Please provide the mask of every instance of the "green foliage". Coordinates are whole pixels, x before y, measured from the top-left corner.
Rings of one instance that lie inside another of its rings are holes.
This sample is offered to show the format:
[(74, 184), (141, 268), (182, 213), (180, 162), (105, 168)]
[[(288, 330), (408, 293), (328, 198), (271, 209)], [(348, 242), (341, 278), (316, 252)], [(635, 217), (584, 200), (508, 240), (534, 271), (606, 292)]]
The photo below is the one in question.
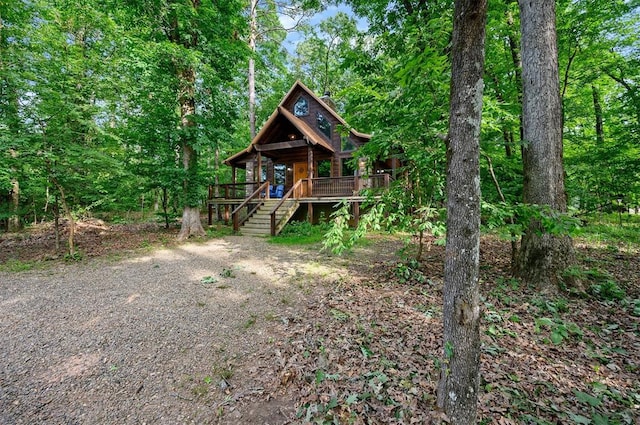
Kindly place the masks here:
[(605, 280), (604, 282), (593, 284), (588, 288), (588, 292), (594, 296), (606, 301), (610, 301), (621, 300), (626, 297), (626, 293), (624, 289), (620, 288), (616, 282), (612, 280)]
[(543, 327), (550, 330), (550, 339), (553, 344), (558, 345), (571, 337), (580, 339), (583, 335), (583, 332), (578, 325), (573, 322), (565, 322), (563, 319), (543, 317), (535, 320), (535, 329), (536, 333), (540, 333)]
[(318, 243), (324, 239), (324, 233), (327, 228), (326, 222), (315, 225), (313, 225), (307, 221), (298, 222), (294, 221), (289, 223), (285, 226), (280, 234), (275, 237), (270, 238), (269, 242), (277, 244), (288, 245), (301, 245)]
[(420, 284), (426, 282), (427, 278), (420, 269), (420, 263), (416, 259), (412, 258), (405, 261), (397, 263), (394, 269), (395, 278), (396, 277), (400, 283), (405, 283), (414, 282)]

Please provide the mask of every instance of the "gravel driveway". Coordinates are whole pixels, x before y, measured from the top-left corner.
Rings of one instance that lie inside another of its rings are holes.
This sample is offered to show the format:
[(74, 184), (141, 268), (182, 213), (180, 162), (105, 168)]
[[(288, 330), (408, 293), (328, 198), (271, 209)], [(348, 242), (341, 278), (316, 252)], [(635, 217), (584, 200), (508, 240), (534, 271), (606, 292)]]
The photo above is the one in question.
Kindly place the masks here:
[(274, 380), (271, 354), (286, 332), (286, 324), (302, 312), (311, 293), (322, 289), (314, 281), (331, 278), (337, 271), (320, 265), (313, 251), (297, 251), (268, 244), (263, 239), (233, 236), (204, 243), (192, 243), (122, 260), (93, 260), (77, 264), (56, 264), (45, 269), (14, 273), (0, 273), (0, 357), (0, 424), (139, 424), (232, 423), (283, 423), (288, 410), (274, 402), (274, 411), (243, 416), (239, 400), (261, 393), (266, 385)]

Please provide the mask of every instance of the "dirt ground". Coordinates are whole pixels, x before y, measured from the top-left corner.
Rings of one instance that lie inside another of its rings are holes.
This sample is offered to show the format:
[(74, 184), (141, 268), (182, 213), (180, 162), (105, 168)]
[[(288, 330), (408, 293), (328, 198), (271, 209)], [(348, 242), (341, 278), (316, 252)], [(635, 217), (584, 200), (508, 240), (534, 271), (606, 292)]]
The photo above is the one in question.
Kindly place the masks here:
[[(44, 225), (20, 234), (0, 235), (0, 404), (0, 424), (291, 424), (324, 423), (382, 424), (440, 423), (443, 415), (434, 408), (441, 350), (442, 247), (432, 245), (419, 265), (400, 260), (397, 253), (402, 244), (398, 239), (377, 236), (353, 252), (340, 257), (318, 252), (318, 246), (285, 247), (269, 243), (266, 239), (228, 235), (180, 244), (175, 243), (176, 229), (166, 231), (152, 224), (110, 226), (94, 219), (79, 225), (77, 243), (83, 258), (79, 261), (65, 260), (63, 251), (56, 251), (52, 227)], [(637, 250), (577, 246), (581, 267), (601, 274), (585, 274), (601, 286), (611, 281), (627, 294), (614, 302), (586, 295), (547, 300), (510, 278), (508, 242), (483, 237), (480, 271), (483, 314), (479, 420), (490, 424), (591, 422), (605, 418), (611, 423), (639, 424), (640, 394), (640, 260)]]
[(278, 392), (281, 350), (288, 342), (288, 333), (329, 286), (347, 273), (338, 258), (328, 264), (315, 249), (295, 249), (269, 244), (262, 238), (229, 236), (182, 244), (175, 243), (175, 230), (165, 231), (153, 225), (109, 226), (95, 219), (78, 225), (77, 244), (84, 258), (81, 262), (64, 261), (64, 251), (56, 251), (52, 226), (42, 226), (24, 234), (5, 235), (0, 241), (0, 261), (13, 270), (0, 272), (0, 355), (3, 359), (0, 375), (0, 424), (91, 424), (104, 423), (135, 424), (287, 424), (295, 413), (295, 400)]

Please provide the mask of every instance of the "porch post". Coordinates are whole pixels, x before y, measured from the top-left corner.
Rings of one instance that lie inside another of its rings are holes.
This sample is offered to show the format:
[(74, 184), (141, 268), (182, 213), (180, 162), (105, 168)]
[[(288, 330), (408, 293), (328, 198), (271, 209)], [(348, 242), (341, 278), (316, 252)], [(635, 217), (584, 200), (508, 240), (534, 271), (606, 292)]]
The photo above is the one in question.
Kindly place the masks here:
[[(313, 181), (312, 181), (314, 173), (313, 166), (313, 149), (311, 144), (309, 144), (308, 147), (308, 196), (311, 197), (313, 193)], [(308, 219), (309, 223), (313, 224), (313, 206), (312, 202), (308, 202)]]
[(395, 181), (397, 174), (397, 158), (394, 156), (392, 156), (391, 160), (392, 172), (392, 176)]
[(354, 226), (356, 226), (357, 227), (359, 223), (359, 217), (360, 211), (359, 206), (359, 202), (354, 202), (353, 206), (354, 220)]
[(237, 174), (237, 170), (235, 166), (232, 166), (232, 184), (234, 184), (235, 185), (237, 180), (236, 176)]
[(262, 156), (260, 152), (258, 152), (257, 159), (257, 182), (259, 187), (262, 182), (261, 180), (262, 174)]
[(308, 145), (308, 150), (307, 154), (308, 158), (308, 196), (311, 197), (313, 192), (312, 190), (312, 186), (313, 186), (312, 180), (314, 176), (314, 171), (313, 166), (314, 162), (313, 151), (312, 145)]
[[(213, 207), (212, 203), (213, 199), (213, 186), (209, 184), (208, 193), (208, 202), (207, 200), (208, 208), (208, 225), (210, 226), (212, 225), (213, 217)], [(216, 192), (217, 190), (217, 185), (216, 187)]]

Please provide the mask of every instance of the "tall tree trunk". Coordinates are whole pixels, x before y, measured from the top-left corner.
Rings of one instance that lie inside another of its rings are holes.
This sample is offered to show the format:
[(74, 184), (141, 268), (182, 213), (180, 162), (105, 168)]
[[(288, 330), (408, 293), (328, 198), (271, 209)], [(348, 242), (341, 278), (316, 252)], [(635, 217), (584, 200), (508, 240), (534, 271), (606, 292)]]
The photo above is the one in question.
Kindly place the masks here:
[(255, 78), (255, 61), (254, 56), (256, 51), (257, 29), (257, 16), (258, 0), (250, 0), (250, 24), (249, 45), (250, 51), (248, 76), (249, 94), (249, 119), (251, 139), (253, 140), (256, 134), (256, 101)]
[(67, 202), (64, 188), (58, 181), (54, 176), (52, 182), (58, 190), (60, 195), (60, 201), (62, 205), (65, 216), (67, 219), (69, 224), (68, 245), (68, 251), (69, 255), (73, 258), (76, 254), (75, 245), (75, 221), (72, 214)]
[(591, 85), (594, 108), (595, 120), (596, 141), (601, 146), (604, 142), (603, 111), (599, 92), (596, 86), (593, 84)]
[(190, 65), (178, 72), (182, 84), (180, 101), (182, 139), (182, 163), (185, 173), (185, 177), (183, 182), (184, 198), (184, 205), (181, 229), (178, 236), (178, 240), (183, 240), (192, 236), (204, 236), (205, 232), (202, 226), (200, 216), (199, 199), (197, 195), (198, 175), (198, 165), (197, 152), (193, 146), (194, 138), (194, 123), (193, 119), (195, 112), (195, 71)]
[[(562, 133), (562, 113), (559, 82), (555, 19), (555, 0), (519, 0), (521, 19), (521, 32), (523, 73), (523, 168), (524, 174), (523, 197), (526, 204), (549, 207), (552, 211), (563, 213), (567, 211), (567, 204), (564, 181)], [(516, 273), (527, 283), (536, 285), (545, 292), (556, 292), (562, 273), (574, 260), (572, 239), (567, 235), (550, 234), (538, 220), (532, 218), (522, 238)]]
[(438, 404), (446, 413), (450, 422), (458, 425), (475, 424), (479, 382), (480, 337), (479, 332), (480, 316), (478, 282), (479, 275), (480, 205), (479, 144), (482, 105), (485, 31), (487, 7), (487, 0), (455, 0), (449, 130), (447, 149), (447, 233), (444, 274), (444, 307), (443, 311), (444, 333), (444, 358), (438, 390)]

